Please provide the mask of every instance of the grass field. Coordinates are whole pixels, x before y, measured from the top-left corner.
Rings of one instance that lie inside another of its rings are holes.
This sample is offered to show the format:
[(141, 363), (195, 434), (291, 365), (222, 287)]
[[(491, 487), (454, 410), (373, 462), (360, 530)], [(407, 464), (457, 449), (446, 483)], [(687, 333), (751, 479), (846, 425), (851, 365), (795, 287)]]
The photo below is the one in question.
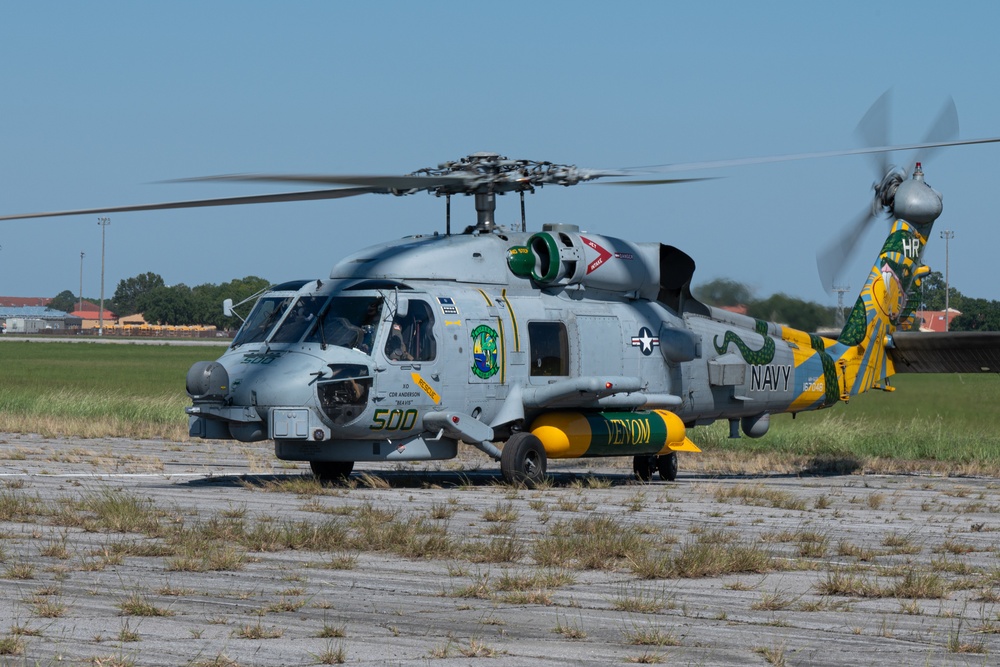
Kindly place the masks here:
[(225, 347), (197, 347), (72, 343), (3, 342), (0, 346), (0, 431), (39, 433), (46, 436), (69, 435), (88, 437), (159, 437), (177, 439), (187, 438), (187, 418), (183, 409), (190, 403), (185, 391), (185, 378), (188, 369), (195, 361), (218, 358)]
[[(808, 469), (809, 464), (899, 470), (898, 462), (932, 462), (937, 469), (1000, 473), (1000, 375), (905, 375), (894, 378), (895, 393), (873, 392), (821, 412), (773, 416), (770, 432), (763, 438), (730, 440), (726, 421), (691, 430), (691, 438), (709, 454), (738, 458), (733, 467), (746, 470), (748, 458), (763, 457), (765, 467), (774, 467), (767, 461), (783, 460)], [(0, 431), (88, 437), (156, 437), (180, 440), (187, 438), (187, 419), (183, 408), (189, 404), (184, 385), (186, 372), (194, 361), (217, 358), (225, 347), (203, 347), (3, 342), (0, 349)]]
[(800, 414), (794, 419), (789, 415), (772, 416), (771, 433), (760, 439), (728, 440), (728, 425), (718, 423), (707, 429), (698, 429), (702, 436), (694, 439), (707, 447), (729, 450), (783, 452), (809, 456), (842, 458), (847, 457), (939, 461), (959, 464), (979, 462), (1000, 465), (1000, 376), (994, 374), (972, 375), (947, 375), (899, 375), (893, 379), (896, 392), (871, 392), (824, 411)]

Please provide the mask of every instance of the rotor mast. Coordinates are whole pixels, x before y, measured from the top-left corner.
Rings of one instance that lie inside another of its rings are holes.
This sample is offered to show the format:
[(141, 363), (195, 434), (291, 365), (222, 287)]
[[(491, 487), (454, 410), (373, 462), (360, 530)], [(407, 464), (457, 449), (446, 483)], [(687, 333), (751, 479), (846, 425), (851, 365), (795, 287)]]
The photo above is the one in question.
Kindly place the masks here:
[(496, 225), (495, 220), (496, 200), (496, 196), (494, 192), (490, 191), (485, 193), (475, 193), (475, 205), (477, 213), (477, 229), (484, 231), (491, 231)]

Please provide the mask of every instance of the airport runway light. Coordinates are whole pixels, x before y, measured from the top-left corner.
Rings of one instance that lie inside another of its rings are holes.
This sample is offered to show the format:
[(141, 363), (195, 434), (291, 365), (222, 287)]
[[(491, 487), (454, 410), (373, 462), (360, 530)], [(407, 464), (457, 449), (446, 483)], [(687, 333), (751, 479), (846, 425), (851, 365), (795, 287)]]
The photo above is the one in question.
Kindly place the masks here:
[(98, 224), (102, 230), (102, 248), (101, 271), (99, 325), (98, 335), (103, 337), (104, 311), (104, 288), (105, 266), (105, 234), (106, 226), (110, 224), (110, 218), (104, 217), (99, 217)]

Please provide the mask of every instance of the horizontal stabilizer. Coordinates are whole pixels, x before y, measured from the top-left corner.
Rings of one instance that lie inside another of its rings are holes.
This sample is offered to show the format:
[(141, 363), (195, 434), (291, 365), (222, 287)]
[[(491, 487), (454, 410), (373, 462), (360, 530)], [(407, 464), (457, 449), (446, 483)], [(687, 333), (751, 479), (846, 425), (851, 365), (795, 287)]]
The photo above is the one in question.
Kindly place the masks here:
[(896, 373), (1000, 373), (1000, 332), (953, 332), (935, 333), (897, 332), (892, 336), (893, 346), (888, 351)]

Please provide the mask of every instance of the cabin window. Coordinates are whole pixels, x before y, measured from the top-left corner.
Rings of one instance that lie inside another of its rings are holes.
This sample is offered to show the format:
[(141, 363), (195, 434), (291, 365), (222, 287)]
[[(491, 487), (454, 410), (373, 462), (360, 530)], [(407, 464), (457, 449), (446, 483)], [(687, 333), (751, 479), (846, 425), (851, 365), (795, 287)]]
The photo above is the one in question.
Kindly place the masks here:
[(433, 334), (433, 311), (426, 302), (418, 300), (409, 300), (406, 316), (396, 315), (393, 319), (385, 347), (385, 356), (394, 361), (432, 361), (436, 355), (436, 344)]
[(529, 341), (531, 353), (531, 376), (569, 376), (569, 361), (568, 338), (565, 324), (561, 322), (530, 322), (528, 326)]

